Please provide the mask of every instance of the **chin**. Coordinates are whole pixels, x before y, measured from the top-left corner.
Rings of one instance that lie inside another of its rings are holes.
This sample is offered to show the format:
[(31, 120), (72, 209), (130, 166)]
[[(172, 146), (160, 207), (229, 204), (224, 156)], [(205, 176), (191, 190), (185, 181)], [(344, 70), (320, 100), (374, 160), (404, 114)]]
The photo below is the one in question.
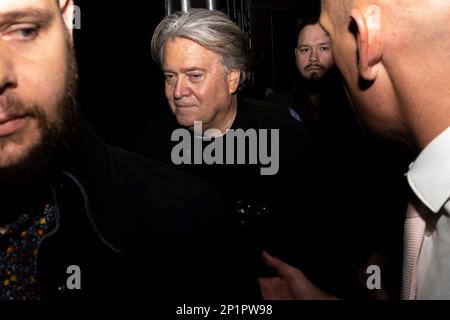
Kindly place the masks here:
[(191, 118), (187, 118), (182, 116), (178, 116), (177, 114), (176, 118), (177, 122), (180, 126), (187, 127), (192, 127), (194, 126), (194, 122), (195, 120)]
[(310, 74), (308, 78), (313, 81), (322, 79), (323, 78), (323, 74), (322, 73), (318, 73), (316, 72), (311, 74)]
[(10, 141), (9, 145), (2, 148), (0, 159), (0, 168), (5, 168), (12, 167), (16, 165), (26, 159), (30, 153), (30, 150), (34, 148), (34, 145), (29, 145), (25, 146), (21, 145), (13, 144)]
[(12, 166), (20, 162), (24, 159), (28, 157), (30, 153), (40, 145), (42, 144), (43, 136), (41, 129), (33, 122), (25, 128), (19, 131), (8, 137), (0, 138), (0, 166), (3, 167)]

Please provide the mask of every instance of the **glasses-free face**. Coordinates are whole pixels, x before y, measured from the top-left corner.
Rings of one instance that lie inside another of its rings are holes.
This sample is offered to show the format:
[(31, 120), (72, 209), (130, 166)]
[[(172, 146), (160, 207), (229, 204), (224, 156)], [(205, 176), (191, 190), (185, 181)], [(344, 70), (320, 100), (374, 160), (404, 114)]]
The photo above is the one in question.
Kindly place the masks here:
[(308, 80), (314, 80), (321, 79), (331, 68), (334, 64), (331, 47), (331, 42), (329, 36), (318, 23), (313, 25), (308, 25), (303, 28), (299, 35), (297, 47), (295, 50), (297, 67), (304, 78)]
[[(37, 149), (47, 144), (63, 126), (64, 101), (68, 100), (69, 87), (73, 85), (75, 74), (75, 64), (71, 47), (71, 30), (66, 22), (70, 19), (73, 8), (72, 1), (66, 0), (59, 0), (60, 8), (55, 0), (0, 0), (0, 169), (2, 173), (7, 171), (23, 162), (32, 156)], [(27, 162), (39, 163), (39, 159), (34, 158)]]
[(163, 68), (165, 79), (165, 93), (172, 111), (180, 125), (187, 127), (192, 127), (195, 121), (201, 121), (204, 129), (220, 129), (235, 107), (233, 98), (239, 83), (239, 70), (226, 70), (219, 55), (191, 40), (183, 38), (175, 38), (167, 41), (164, 50), (164, 61)]

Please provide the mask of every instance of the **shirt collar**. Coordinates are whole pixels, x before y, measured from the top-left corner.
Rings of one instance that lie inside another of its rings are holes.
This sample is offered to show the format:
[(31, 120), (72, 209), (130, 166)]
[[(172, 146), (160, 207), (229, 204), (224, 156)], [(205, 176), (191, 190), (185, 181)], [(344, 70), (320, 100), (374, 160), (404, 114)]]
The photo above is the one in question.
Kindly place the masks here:
[(438, 213), (444, 206), (450, 197), (450, 126), (431, 142), (420, 154), (414, 163), (411, 164), (407, 176), (408, 182), (411, 188), (419, 199), (433, 212)]

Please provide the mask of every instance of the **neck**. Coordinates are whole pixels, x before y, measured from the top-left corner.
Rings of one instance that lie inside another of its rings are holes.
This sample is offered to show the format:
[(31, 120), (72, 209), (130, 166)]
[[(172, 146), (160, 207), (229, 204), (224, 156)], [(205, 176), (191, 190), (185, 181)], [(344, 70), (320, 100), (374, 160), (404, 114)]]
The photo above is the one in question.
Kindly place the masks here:
[(1, 190), (2, 197), (5, 197), (0, 206), (0, 233), (6, 232), (11, 224), (12, 224), (23, 214), (44, 206), (44, 204), (49, 200), (48, 186), (41, 184), (35, 184), (32, 186), (23, 186), (14, 188), (14, 190)]
[(321, 94), (317, 93), (312, 93), (314, 94), (309, 94), (310, 99), (316, 109), (320, 106), (322, 101), (322, 97)]
[(303, 86), (304, 86), (305, 91), (310, 95), (318, 95), (322, 94), (325, 89), (325, 85), (324, 81), (320, 80), (315, 80), (317, 81), (305, 81)]
[[(412, 147), (415, 153), (421, 152), (429, 143), (450, 126), (450, 83), (447, 79), (450, 72), (450, 64), (443, 60), (437, 63), (435, 58), (437, 54), (444, 54), (442, 50), (447, 50), (446, 44), (438, 47), (436, 55), (422, 55), (419, 50), (411, 50), (405, 51), (409, 46), (409, 42), (400, 48), (396, 45), (391, 48), (387, 44), (384, 51), (389, 53), (384, 56), (378, 76), (388, 84), (388, 90), (384, 88), (384, 96), (391, 101), (387, 104), (395, 107), (398, 119), (395, 123), (399, 125), (396, 129), (408, 145)], [(417, 45), (416, 40), (411, 40)], [(404, 66), (415, 66), (406, 68)], [(388, 95), (385, 93), (389, 90)]]
[(448, 92), (441, 92), (441, 94), (417, 96), (413, 99), (409, 99), (408, 103), (404, 104), (404, 115), (405, 123), (407, 123), (409, 141), (417, 152), (420, 152), (439, 135), (450, 126), (450, 103), (447, 101), (448, 97)]
[(442, 116), (442, 119), (436, 119), (432, 122), (427, 124), (423, 123), (416, 127), (414, 135), (416, 139), (415, 144), (419, 152), (423, 150), (430, 143), (445, 130), (450, 127), (450, 112), (448, 112), (446, 116)]

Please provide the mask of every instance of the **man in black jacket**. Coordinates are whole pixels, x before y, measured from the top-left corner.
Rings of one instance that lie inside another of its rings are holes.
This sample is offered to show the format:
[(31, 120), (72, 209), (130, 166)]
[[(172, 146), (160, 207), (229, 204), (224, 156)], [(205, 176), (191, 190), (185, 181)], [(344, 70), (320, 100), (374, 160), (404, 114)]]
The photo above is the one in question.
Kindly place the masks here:
[(226, 220), (227, 232), (241, 250), (240, 266), (251, 265), (260, 277), (268, 272), (261, 260), (262, 249), (268, 250), (294, 264), (322, 276), (324, 272), (317, 265), (319, 251), (318, 246), (309, 244), (313, 230), (309, 227), (314, 219), (309, 196), (312, 173), (309, 135), (301, 124), (267, 103), (238, 97), (239, 86), (244, 82), (248, 69), (246, 38), (241, 29), (223, 12), (204, 9), (191, 9), (184, 13), (180, 12), (165, 17), (155, 30), (152, 40), (152, 53), (154, 61), (160, 65), (165, 77), (165, 93), (172, 114), (154, 119), (143, 133), (139, 148), (141, 153), (178, 167), (213, 185), (223, 195), (226, 205)]
[(240, 279), (232, 271), (222, 237), (221, 200), (214, 191), (196, 180), (163, 165), (109, 146), (102, 142), (78, 113), (75, 98), (77, 74), (72, 42), (73, 0), (5, 0), (0, 3), (0, 24), (2, 28), (0, 44), (0, 189), (2, 196), (0, 207), (0, 300), (31, 300), (65, 298), (124, 299), (136, 300), (193, 301), (214, 300), (243, 292), (232, 285), (234, 279)]

